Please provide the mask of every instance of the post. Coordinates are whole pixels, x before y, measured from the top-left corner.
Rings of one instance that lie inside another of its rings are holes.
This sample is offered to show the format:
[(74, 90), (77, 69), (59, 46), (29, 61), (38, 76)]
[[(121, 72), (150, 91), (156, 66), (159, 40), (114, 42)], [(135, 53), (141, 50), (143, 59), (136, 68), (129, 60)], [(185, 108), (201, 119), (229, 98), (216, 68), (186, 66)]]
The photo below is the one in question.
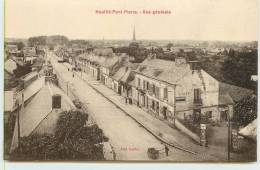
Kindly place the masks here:
[(19, 109), (20, 111), (19, 103), (18, 101), (17, 115), (17, 123), (18, 129), (17, 127), (18, 133), (18, 150), (20, 154), (20, 148), (21, 150), (20, 143), (20, 116)]
[(68, 95), (68, 81), (67, 83), (67, 97)]
[[(230, 121), (231, 117), (230, 119), (231, 112), (233, 112), (233, 107), (231, 110), (231, 106), (233, 105), (228, 105), (228, 116), (227, 114), (228, 120), (228, 162), (230, 160), (230, 156), (231, 146), (231, 135), (230, 130), (231, 132), (230, 128), (231, 130), (231, 119)], [(233, 113), (232, 114), (233, 116)]]
[(174, 122), (173, 123), (175, 127), (176, 112), (176, 85), (174, 85)]
[(230, 159), (230, 116), (228, 112), (228, 162)]

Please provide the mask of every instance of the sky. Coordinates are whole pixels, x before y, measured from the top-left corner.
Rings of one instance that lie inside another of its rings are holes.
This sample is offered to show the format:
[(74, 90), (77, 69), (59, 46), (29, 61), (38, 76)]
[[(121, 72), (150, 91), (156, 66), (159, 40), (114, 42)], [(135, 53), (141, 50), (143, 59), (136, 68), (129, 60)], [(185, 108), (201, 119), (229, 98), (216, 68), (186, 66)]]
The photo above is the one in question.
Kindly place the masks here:
[[(177, 40), (181, 39), (188, 40), (212, 40), (235, 41), (249, 41), (258, 39), (258, 0), (5, 0), (5, 36), (9, 38), (27, 38), (32, 36), (47, 35), (64, 35), (71, 39), (132, 39), (133, 29), (135, 25), (136, 35), (136, 39), (159, 40)], [(140, 13), (136, 14), (96, 14), (95, 10), (126, 10), (130, 11), (134, 10), (140, 12), (143, 10), (164, 10), (171, 11), (171, 14), (157, 15), (147, 14), (145, 15)]]

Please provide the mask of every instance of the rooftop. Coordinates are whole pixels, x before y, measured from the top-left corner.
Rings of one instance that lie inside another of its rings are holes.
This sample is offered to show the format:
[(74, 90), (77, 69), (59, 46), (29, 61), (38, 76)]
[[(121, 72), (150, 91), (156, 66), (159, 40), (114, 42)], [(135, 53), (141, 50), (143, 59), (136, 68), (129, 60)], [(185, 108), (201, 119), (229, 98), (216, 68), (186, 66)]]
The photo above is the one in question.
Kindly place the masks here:
[(227, 94), (231, 97), (234, 102), (238, 102), (239, 101), (245, 97), (249, 95), (251, 95), (255, 93), (253, 92), (255, 91), (244, 88), (232, 85), (226, 83), (220, 82), (219, 85), (219, 91), (220, 95), (227, 95)]
[[(40, 91), (37, 92), (25, 106), (25, 107), (20, 109), (20, 133), (21, 137), (30, 135), (33, 131), (44, 132), (50, 132), (52, 131), (58, 117), (58, 113), (61, 113), (61, 111), (75, 109), (75, 107), (69, 97), (60, 89), (55, 85), (51, 83), (48, 83), (43, 86)], [(52, 107), (52, 97), (55, 93), (61, 95), (61, 109), (57, 110), (53, 110)], [(17, 128), (17, 123), (16, 121), (14, 132), (12, 144), (11, 149), (12, 150), (16, 148), (18, 144), (17, 137), (18, 139)], [(52, 119), (48, 119), (47, 123), (45, 120), (52, 114), (54, 114), (57, 116), (52, 116)], [(48, 129), (48, 131), (44, 130)]]
[(136, 72), (144, 75), (158, 80), (165, 81), (172, 84), (176, 84), (186, 73), (191, 71), (189, 65), (187, 64), (178, 65), (174, 62), (160, 59), (147, 59), (143, 61), (137, 69)]

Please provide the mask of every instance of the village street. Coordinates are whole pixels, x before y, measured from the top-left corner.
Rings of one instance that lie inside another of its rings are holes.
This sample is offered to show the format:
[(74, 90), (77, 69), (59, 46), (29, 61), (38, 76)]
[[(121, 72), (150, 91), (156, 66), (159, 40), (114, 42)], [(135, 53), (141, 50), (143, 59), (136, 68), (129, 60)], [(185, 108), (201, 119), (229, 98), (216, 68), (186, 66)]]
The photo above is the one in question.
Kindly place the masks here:
[[(62, 63), (58, 63), (56, 57), (53, 53), (49, 53), (49, 56), (51, 59), (52, 64), (54, 68), (64, 80), (69, 82), (72, 84), (76, 94), (82, 102), (86, 104), (90, 113), (97, 123), (99, 127), (103, 130), (105, 134), (108, 138), (116, 153), (117, 160), (148, 160), (147, 151), (148, 147), (153, 147), (157, 149), (163, 149), (160, 155), (160, 159), (165, 159), (164, 149), (164, 145), (158, 140), (127, 115), (108, 100), (89, 86), (89, 85), (77, 76), (72, 77), (72, 72), (67, 69)], [(196, 161), (196, 156), (170, 147), (169, 159), (173, 161)]]

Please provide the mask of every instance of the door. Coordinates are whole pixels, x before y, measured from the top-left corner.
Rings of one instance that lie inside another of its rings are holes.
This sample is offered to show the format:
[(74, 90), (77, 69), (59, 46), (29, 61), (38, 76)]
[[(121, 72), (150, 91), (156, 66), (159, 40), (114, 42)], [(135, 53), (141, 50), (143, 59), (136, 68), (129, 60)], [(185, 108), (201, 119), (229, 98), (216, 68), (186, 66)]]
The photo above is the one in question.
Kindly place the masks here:
[(164, 120), (168, 119), (167, 118), (167, 107), (164, 106), (163, 108), (163, 112), (162, 110)]
[(121, 87), (122, 89), (121, 85), (118, 85), (118, 94), (121, 95)]
[(227, 121), (228, 119), (228, 115), (227, 111), (221, 111), (220, 114), (220, 121)]
[(193, 122), (196, 123), (200, 123), (201, 119), (201, 109), (194, 109), (193, 112)]

